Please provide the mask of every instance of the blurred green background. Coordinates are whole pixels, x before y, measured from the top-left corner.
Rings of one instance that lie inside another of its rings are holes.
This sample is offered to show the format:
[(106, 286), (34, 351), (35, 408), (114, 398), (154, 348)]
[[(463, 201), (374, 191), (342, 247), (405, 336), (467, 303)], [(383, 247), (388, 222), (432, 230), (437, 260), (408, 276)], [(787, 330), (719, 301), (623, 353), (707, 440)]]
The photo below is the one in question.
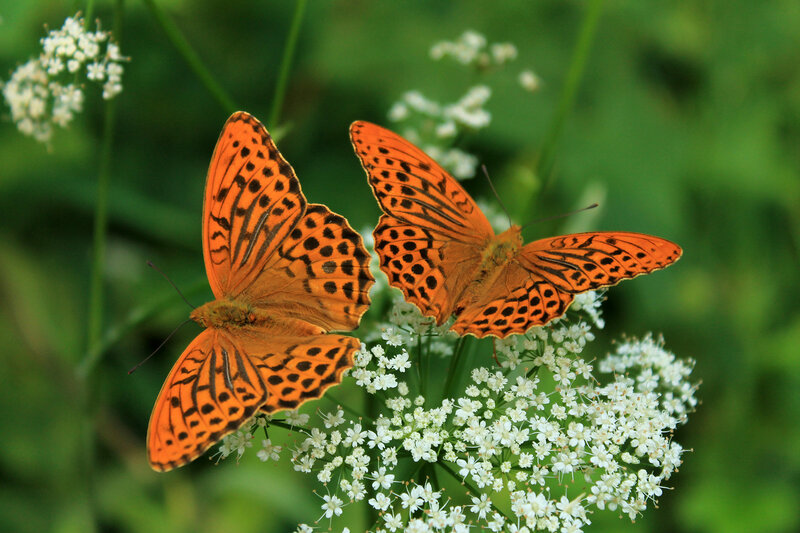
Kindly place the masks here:
[[(606, 229), (648, 232), (683, 245), (684, 259), (667, 270), (612, 289), (604, 309), (607, 323), (600, 346), (619, 336), (661, 332), (676, 355), (696, 358), (702, 405), (674, 437), (691, 451), (659, 502), (635, 522), (594, 513), (594, 531), (785, 532), (800, 531), (800, 259), (800, 4), (796, 1), (606, 1), (572, 112), (567, 119), (547, 188), (532, 169), (549, 130), (588, 3), (580, 1), (514, 2), (375, 2), (365, 1), (311, 2), (305, 12), (280, 126), (289, 126), (278, 147), (296, 170), (309, 201), (325, 203), (360, 229), (374, 224), (379, 213), (346, 134), (351, 120), (362, 119), (388, 124), (387, 109), (411, 88), (439, 101), (454, 101), (481, 78), (454, 64), (429, 60), (429, 46), (473, 28), (493, 42), (511, 41), (520, 55), (506, 70), (492, 74), (491, 127), (465, 139), (463, 146), (484, 161), (519, 223), (600, 201), (601, 208), (587, 214), (526, 229), (528, 240), (560, 231)], [(205, 173), (217, 135), (228, 114), (190, 70), (144, 2), (125, 1), (119, 40), (129, 61), (115, 105), (100, 360), (87, 380), (77, 371), (86, 354), (93, 225), (105, 108), (94, 87), (88, 87), (85, 111), (66, 131), (57, 131), (50, 150), (18, 133), (7, 115), (0, 125), (0, 356), (0, 531), (287, 531), (322, 514), (311, 484), (283, 463), (261, 464), (252, 456), (215, 467), (205, 458), (170, 474), (152, 473), (145, 459), (145, 431), (153, 401), (172, 363), (199, 328), (185, 325), (149, 363), (130, 376), (125, 372), (149, 353), (189, 314), (186, 306), (145, 260), (156, 262), (196, 304), (212, 298), (204, 279), (199, 224)], [(295, 2), (159, 0), (162, 7), (237, 106), (267, 121)], [(0, 1), (0, 78), (38, 52), (38, 39), (84, 5), (81, 1)], [(543, 81), (534, 95), (521, 90), (515, 76), (530, 67)], [(101, 1), (94, 8), (105, 29), (113, 25), (113, 2)], [(469, 192), (495, 203), (482, 177), (466, 183)]]

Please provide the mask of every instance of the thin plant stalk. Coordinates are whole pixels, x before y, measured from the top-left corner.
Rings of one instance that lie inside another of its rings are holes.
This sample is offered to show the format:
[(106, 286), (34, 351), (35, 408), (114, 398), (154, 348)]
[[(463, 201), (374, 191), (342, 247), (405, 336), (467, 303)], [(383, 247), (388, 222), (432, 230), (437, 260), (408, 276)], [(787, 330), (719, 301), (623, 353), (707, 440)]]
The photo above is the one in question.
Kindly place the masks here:
[(97, 203), (95, 209), (95, 215), (88, 316), (87, 348), (83, 358), (76, 369), (79, 386), (80, 405), (83, 416), (81, 423), (83, 444), (82, 473), (85, 479), (87, 495), (86, 501), (92, 520), (96, 527), (98, 518), (98, 501), (95, 483), (95, 450), (96, 442), (95, 419), (95, 385), (92, 372), (100, 358), (101, 352), (94, 349), (100, 342), (103, 324), (105, 256), (107, 231), (107, 204), (110, 176), (111, 152), (113, 141), (113, 129), (115, 114), (115, 106), (113, 100), (105, 103), (104, 127), (98, 179)]
[(94, 0), (87, 0), (86, 3), (85, 15), (84, 24), (84, 30), (88, 30), (94, 10)]
[(154, 0), (142, 0), (165, 33), (167, 37), (195, 74), (203, 85), (226, 112), (230, 114), (236, 111), (237, 107), (233, 100), (223, 88), (214, 78), (199, 57), (172, 19), (168, 15)]
[[(86, 350), (76, 372), (79, 385), (79, 401), (82, 414), (81, 426), (83, 443), (82, 450), (82, 474), (85, 485), (87, 506), (94, 528), (98, 526), (98, 501), (95, 483), (95, 448), (96, 444), (95, 419), (95, 386), (91, 371), (100, 357), (94, 350), (101, 338), (103, 324), (105, 259), (108, 217), (108, 197), (115, 116), (115, 101), (106, 101), (104, 108), (103, 137), (100, 155), (98, 173), (97, 201), (95, 208), (93, 243), (88, 306)], [(113, 30), (118, 43), (121, 39), (122, 13), (122, 0), (117, 0), (114, 5), (114, 19)], [(90, 20), (93, 4), (91, 0), (87, 6), (86, 24)]]
[(582, 21), (577, 40), (570, 63), (566, 81), (560, 95), (556, 110), (542, 145), (535, 167), (535, 172), (543, 181), (542, 190), (546, 189), (550, 181), (556, 153), (566, 120), (573, 108), (575, 97), (581, 81), (593, 42), (603, 5), (603, 0), (591, 0)]
[[(102, 146), (101, 150), (98, 177), (97, 200), (95, 208), (92, 262), (91, 269), (89, 301), (87, 345), (86, 355), (91, 353), (100, 340), (102, 332), (104, 270), (107, 230), (108, 204), (108, 194), (110, 178), (111, 153), (113, 141), (113, 128), (115, 117), (115, 104), (111, 101), (106, 103), (105, 108)], [(85, 360), (82, 364), (92, 366), (96, 362), (96, 358), (91, 361)]]
[(277, 127), (288, 84), (291, 67), (306, 6), (308, 0), (297, 0), (294, 13), (286, 43), (280, 67), (279, 74), (271, 109), (267, 123), (270, 128)]

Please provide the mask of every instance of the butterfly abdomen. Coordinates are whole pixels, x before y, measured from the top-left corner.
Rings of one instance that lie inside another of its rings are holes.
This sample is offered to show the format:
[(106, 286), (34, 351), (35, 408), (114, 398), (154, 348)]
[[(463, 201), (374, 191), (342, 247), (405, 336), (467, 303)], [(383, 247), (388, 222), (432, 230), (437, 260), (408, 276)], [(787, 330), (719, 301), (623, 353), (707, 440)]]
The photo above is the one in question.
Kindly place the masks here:
[(234, 328), (254, 325), (257, 321), (257, 315), (251, 306), (238, 300), (229, 299), (209, 301), (202, 306), (194, 309), (190, 315), (190, 318), (204, 327), (225, 328)]

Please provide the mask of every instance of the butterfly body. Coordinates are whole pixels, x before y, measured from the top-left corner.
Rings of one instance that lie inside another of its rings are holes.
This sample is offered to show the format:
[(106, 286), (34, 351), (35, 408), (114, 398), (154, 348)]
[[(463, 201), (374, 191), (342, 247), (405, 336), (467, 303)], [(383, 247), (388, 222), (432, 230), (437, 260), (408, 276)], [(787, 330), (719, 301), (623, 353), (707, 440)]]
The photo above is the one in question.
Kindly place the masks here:
[(482, 253), (481, 272), (485, 272), (486, 276), (490, 276), (500, 267), (515, 259), (523, 245), (523, 240), (521, 234), (521, 228), (516, 225), (512, 225), (509, 229), (502, 233), (493, 237), (488, 243)]
[(383, 213), (373, 234), (380, 265), (392, 285), (402, 290), (407, 300), (417, 306), (424, 315), (434, 317), (439, 325), (453, 315), (456, 319), (450, 329), (458, 333), (504, 338), (509, 335), (524, 333), (532, 326), (542, 325), (564, 314), (576, 294), (616, 283), (666, 267), (681, 257), (681, 248), (670, 241), (649, 235), (627, 232), (591, 232), (547, 238), (524, 244), (519, 226), (513, 226), (496, 236), (488, 220), (462, 186), (422, 150), (393, 132), (374, 124), (358, 121), (351, 125), (351, 141)]
[(291, 165), (281, 156), (264, 126), (251, 115), (241, 112), (233, 114), (224, 125), (209, 166), (203, 212), (203, 248), (206, 271), (215, 299), (192, 311), (190, 318), (205, 327), (176, 361), (156, 400), (148, 429), (148, 457), (152, 467), (163, 472), (190, 462), (258, 412), (270, 413), (296, 408), (308, 400), (321, 397), (325, 390), (341, 381), (344, 371), (353, 366), (353, 355), (361, 343), (355, 338), (329, 332), (354, 330), (369, 305), (368, 291), (374, 281), (368, 269), (369, 258), (359, 234), (340, 216), (323, 205), (307, 203)]
[[(225, 299), (210, 301), (192, 311), (190, 318), (202, 326), (209, 328), (227, 328), (227, 329), (244, 327), (254, 325), (259, 322), (259, 312), (250, 305), (239, 300), (231, 299)], [(262, 321), (266, 318), (262, 316)]]

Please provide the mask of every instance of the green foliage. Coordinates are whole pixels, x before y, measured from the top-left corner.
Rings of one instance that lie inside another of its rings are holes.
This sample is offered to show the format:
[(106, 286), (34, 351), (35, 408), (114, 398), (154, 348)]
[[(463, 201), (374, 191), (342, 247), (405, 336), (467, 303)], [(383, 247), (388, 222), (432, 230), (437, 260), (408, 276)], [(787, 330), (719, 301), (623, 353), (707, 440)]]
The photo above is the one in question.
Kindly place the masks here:
[[(596, 531), (796, 531), (800, 526), (800, 395), (800, 315), (797, 302), (800, 289), (800, 14), (795, 1), (607, 2), (600, 18), (581, 84), (556, 149), (552, 179), (534, 173), (538, 152), (547, 138), (588, 2), (534, 2), (310, 2), (305, 11), (282, 112), (280, 149), (296, 170), (308, 198), (346, 216), (356, 229), (374, 226), (378, 211), (346, 135), (349, 123), (359, 118), (389, 125), (386, 111), (406, 90), (417, 89), (437, 100), (453, 100), (480, 79), (449, 63), (428, 59), (431, 44), (474, 28), (491, 40), (514, 42), (520, 55), (510, 68), (494, 76), (491, 126), (462, 141), (488, 168), (513, 216), (521, 223), (601, 201), (599, 210), (526, 229), (528, 239), (568, 229), (640, 231), (666, 237), (684, 246), (684, 258), (670, 269), (611, 289), (605, 311), (608, 338), (662, 331), (676, 355), (696, 357), (702, 405), (681, 432), (680, 442), (692, 450), (661, 504), (631, 525), (626, 520), (596, 522)], [(205, 172), (217, 135), (230, 110), (201, 82), (159, 25), (147, 2), (125, 2), (119, 39), (123, 54), (130, 57), (116, 105), (110, 179), (101, 340), (96, 368), (87, 374), (77, 371), (86, 354), (93, 225), (105, 110), (98, 94), (88, 94), (85, 109), (66, 131), (57, 131), (50, 149), (20, 135), (9, 121), (0, 125), (0, 359), (3, 452), (0, 456), (0, 531), (287, 531), (320, 515), (320, 501), (287, 462), (212, 465), (206, 458), (168, 475), (151, 472), (145, 458), (145, 433), (152, 402), (176, 357), (198, 329), (184, 326), (151, 361), (131, 376), (125, 372), (149, 353), (188, 315), (185, 305), (145, 262), (151, 259), (198, 305), (212, 296), (205, 285), (199, 227)], [(182, 33), (210, 75), (238, 107), (268, 120), (295, 2), (154, 1)], [(75, 3), (42, 0), (3, 3), (0, 39), (0, 78), (36, 53), (43, 23), (58, 28)], [(530, 66), (544, 82), (538, 93), (524, 92), (515, 79), (518, 71)], [(95, 2), (94, 15), (111, 28), (114, 2)], [(466, 184), (471, 193), (496, 202), (479, 177)], [(348, 400), (345, 386), (336, 399)]]

